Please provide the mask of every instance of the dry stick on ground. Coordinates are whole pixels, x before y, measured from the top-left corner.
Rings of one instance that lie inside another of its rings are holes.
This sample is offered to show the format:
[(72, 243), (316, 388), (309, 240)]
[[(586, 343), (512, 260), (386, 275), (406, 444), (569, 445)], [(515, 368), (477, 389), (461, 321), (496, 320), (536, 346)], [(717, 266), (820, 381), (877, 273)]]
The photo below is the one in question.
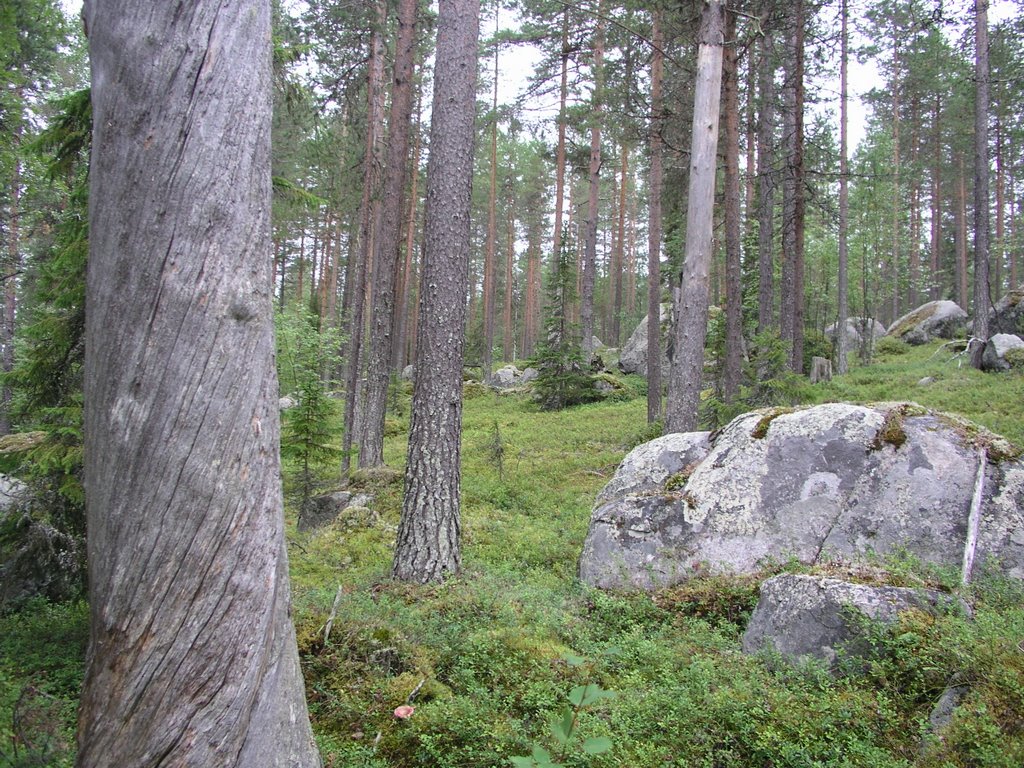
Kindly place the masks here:
[(987, 448), (983, 446), (978, 449), (979, 463), (968, 522), (968, 528), (964, 551), (961, 580), (962, 584), (966, 585), (970, 582), (979, 530), (987, 456)]
[(343, 593), (343, 584), (339, 583), (339, 584), (330, 614), (324, 628), (324, 644), (326, 647), (334, 623)]

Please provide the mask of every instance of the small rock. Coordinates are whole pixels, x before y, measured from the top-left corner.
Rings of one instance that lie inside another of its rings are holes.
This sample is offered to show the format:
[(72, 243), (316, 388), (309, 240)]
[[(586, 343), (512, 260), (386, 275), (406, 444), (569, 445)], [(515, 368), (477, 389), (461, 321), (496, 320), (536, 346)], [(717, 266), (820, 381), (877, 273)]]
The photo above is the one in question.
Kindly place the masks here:
[(982, 369), (991, 371), (1010, 370), (1011, 364), (1007, 359), (1007, 353), (1013, 350), (1024, 350), (1024, 341), (1018, 335), (999, 333), (992, 336), (986, 343), (982, 358)]
[(934, 590), (873, 586), (805, 575), (783, 574), (767, 580), (761, 586), (761, 596), (742, 639), (743, 652), (755, 653), (765, 648), (773, 649), (786, 659), (798, 663), (811, 658), (821, 660), (834, 671), (843, 657), (862, 657), (873, 650), (864, 637), (865, 621), (894, 625), (902, 612), (913, 609), (933, 613), (960, 609), (954, 597)]
[(936, 379), (933, 377), (929, 376), (921, 379), (916, 384), (921, 387), (926, 387), (931, 385), (935, 383)]
[(284, 396), (279, 398), (279, 409), (283, 411), (292, 409), (298, 406), (298, 401), (294, 398), (290, 396)]

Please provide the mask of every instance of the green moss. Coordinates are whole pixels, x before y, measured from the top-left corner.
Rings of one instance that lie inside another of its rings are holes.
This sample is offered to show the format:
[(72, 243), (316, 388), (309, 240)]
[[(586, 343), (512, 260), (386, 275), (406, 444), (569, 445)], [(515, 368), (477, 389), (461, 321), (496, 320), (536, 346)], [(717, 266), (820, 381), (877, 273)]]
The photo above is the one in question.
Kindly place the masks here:
[(912, 403), (900, 403), (888, 409), (884, 418), (883, 423), (876, 434), (872, 446), (872, 450), (879, 450), (886, 445), (890, 445), (897, 449), (901, 447), (906, 441), (907, 437), (904, 427), (905, 417), (912, 415), (920, 415), (920, 407)]
[(1004, 359), (1009, 365), (1012, 370), (1024, 370), (1024, 348), (1019, 347), (1007, 350), (1004, 355)]
[(668, 478), (665, 483), (664, 488), (666, 492), (671, 493), (682, 489), (686, 484), (689, 478), (698, 466), (700, 462), (693, 462)]
[(1024, 456), (1024, 449), (1007, 439), (959, 415), (947, 413), (936, 413), (937, 417), (956, 432), (967, 446), (977, 449), (985, 448), (989, 462), (997, 463), (1015, 460)]
[(770, 426), (773, 421), (780, 416), (792, 413), (797, 409), (790, 407), (777, 407), (766, 410), (750, 434), (753, 439), (762, 439), (766, 437)]
[(934, 314), (936, 308), (926, 305), (907, 315), (899, 325), (889, 331), (888, 336), (883, 338), (895, 337), (898, 341), (898, 339)]

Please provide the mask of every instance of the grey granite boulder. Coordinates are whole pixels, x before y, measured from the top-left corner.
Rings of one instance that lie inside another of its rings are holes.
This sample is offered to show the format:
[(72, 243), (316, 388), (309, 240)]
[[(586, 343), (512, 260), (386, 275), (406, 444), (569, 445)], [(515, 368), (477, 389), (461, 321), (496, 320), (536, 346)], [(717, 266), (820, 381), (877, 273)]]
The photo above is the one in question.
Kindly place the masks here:
[(1021, 350), (1013, 354), (1020, 355), (1024, 360), (1024, 340), (1016, 335), (1005, 333), (996, 333), (986, 343), (982, 358), (982, 366), (983, 370), (995, 371), (1008, 370), (1013, 367), (1013, 363), (1007, 359), (1007, 353), (1011, 350)]
[(343, 512), (352, 508), (362, 509), (368, 507), (374, 499), (370, 494), (356, 493), (348, 491), (336, 491), (311, 498), (299, 514), (297, 529), (304, 532), (323, 527), (339, 519)]
[[(960, 567), (979, 459), (973, 443), (977, 428), (909, 404), (865, 406), (828, 404), (796, 411), (770, 410), (741, 415), (713, 437), (701, 433), (666, 437), (635, 449), (596, 500), (578, 571), (584, 582), (604, 588), (656, 588), (687, 580), (696, 569), (754, 573), (767, 561), (794, 558), (809, 564), (837, 554), (852, 559), (906, 550), (923, 561)], [(1024, 463), (993, 451), (988, 461), (976, 562), (996, 557), (1007, 574), (1024, 579)], [(662, 466), (685, 467), (670, 474)], [(635, 460), (649, 450), (655, 458)]]
[(507, 365), (493, 371), (487, 379), (485, 383), (492, 387), (500, 389), (507, 389), (516, 386), (517, 378), (521, 377), (521, 372), (515, 365)]
[[(886, 334), (886, 327), (874, 319), (854, 316), (847, 319), (845, 327), (846, 332), (845, 336), (849, 350), (859, 349), (863, 341), (865, 335), (872, 343)], [(836, 334), (836, 322), (826, 328), (825, 335), (834, 342)]]
[(995, 305), (990, 313), (989, 326), (990, 333), (999, 333), (1012, 334), (1024, 337), (1024, 284), (1007, 292)]
[[(619, 355), (618, 367), (623, 373), (646, 375), (647, 369), (647, 352), (648, 342), (647, 319), (645, 316), (636, 327), (623, 347)], [(666, 303), (659, 307), (662, 332), (662, 367), (663, 375), (668, 371), (669, 363), (665, 352), (667, 348), (668, 318), (671, 310)]]
[(901, 317), (888, 328), (887, 335), (898, 338), (912, 345), (921, 345), (937, 338), (953, 339), (965, 331), (968, 314), (953, 301), (941, 300), (926, 303)]
[(803, 575), (783, 574), (767, 580), (761, 585), (760, 599), (750, 619), (742, 640), (743, 651), (753, 654), (763, 649), (773, 650), (789, 661), (798, 662), (816, 658), (834, 670), (843, 657), (861, 657), (871, 650), (864, 633), (869, 622), (890, 626), (896, 623), (901, 613), (912, 609), (932, 613), (963, 610), (960, 603), (950, 595), (933, 590), (864, 585), (834, 579)]

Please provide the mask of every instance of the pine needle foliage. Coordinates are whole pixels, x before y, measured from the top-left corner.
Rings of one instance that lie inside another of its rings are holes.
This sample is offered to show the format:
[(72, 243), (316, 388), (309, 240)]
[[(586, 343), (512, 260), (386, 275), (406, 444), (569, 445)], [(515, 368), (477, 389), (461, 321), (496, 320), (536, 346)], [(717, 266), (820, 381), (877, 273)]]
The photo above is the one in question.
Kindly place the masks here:
[(313, 497), (324, 484), (329, 467), (342, 456), (338, 441), (341, 432), (336, 402), (328, 396), (324, 377), (327, 372), (337, 369), (337, 351), (340, 347), (340, 339), (335, 331), (319, 332), (316, 327), (317, 317), (290, 312), (277, 315), (279, 375), (283, 392), (289, 391), (297, 398), (297, 404), (285, 411), (282, 425), (281, 454), (286, 464), (286, 491), (297, 500), (301, 511), (305, 512)]

